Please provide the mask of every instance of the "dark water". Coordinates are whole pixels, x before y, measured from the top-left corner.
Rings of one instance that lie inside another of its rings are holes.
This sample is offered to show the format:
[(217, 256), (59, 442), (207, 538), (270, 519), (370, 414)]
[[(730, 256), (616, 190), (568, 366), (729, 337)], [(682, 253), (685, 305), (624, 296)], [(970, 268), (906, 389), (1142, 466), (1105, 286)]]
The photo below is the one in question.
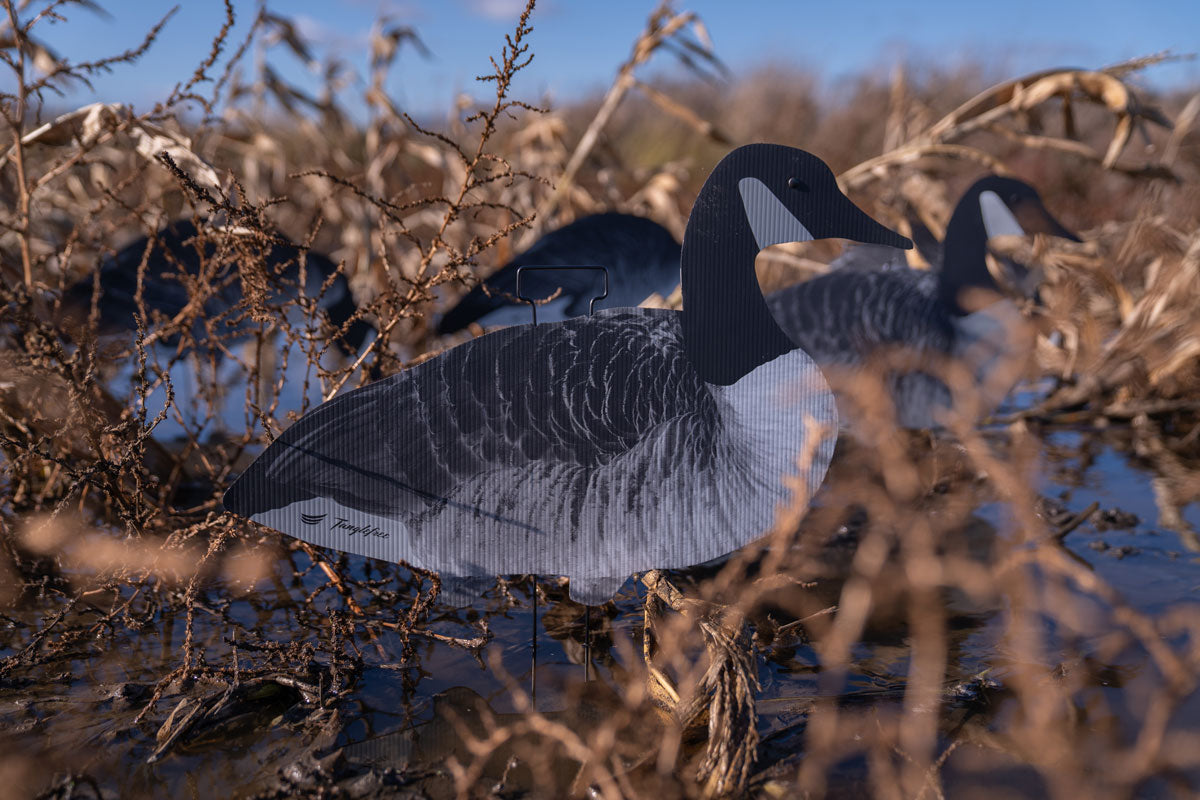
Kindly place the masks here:
[[(185, 623), (178, 615), (151, 613), (143, 630), (119, 630), (99, 648), (80, 641), (63, 657), (26, 675), (19, 670), (0, 684), (0, 724), (13, 748), (49, 772), (84, 772), (120, 796), (248, 796), (280, 785), (281, 775), (308, 781), (294, 766), (305, 756), (343, 750), (341, 773), (360, 776), (365, 797), (388, 768), (407, 775), (408, 788), (435, 796), (454, 796), (446, 761), (467, 759), (462, 730), (482, 731), (481, 717), (491, 713), (502, 723), (520, 711), (514, 690), (533, 693), (537, 709), (582, 731), (616, 701), (609, 694), (640, 661), (643, 587), (630, 578), (609, 609), (591, 611), (592, 646), (584, 655), (584, 609), (568, 601), (562, 588), (545, 581), (535, 629), (528, 581), (494, 588), (467, 608), (436, 606), (424, 628), (450, 636), (472, 638), (484, 620), (494, 637), (477, 651), (416, 637), (412, 657), (401, 664), (401, 634), (385, 629), (355, 639), (363, 654), (361, 672), (341, 677), (350, 690), (323, 710), (295, 689), (270, 683), (246, 689), (216, 723), (192, 731), (154, 760), (157, 730), (180, 700), (223, 690), (172, 686), (142, 723), (132, 723), (158, 678), (180, 665)], [(1160, 524), (1152, 466), (1129, 453), (1121, 434), (1063, 430), (1044, 434), (1038, 481), (1041, 493), (1076, 513), (1096, 501), (1102, 510), (1120, 509), (1114, 528), (1085, 523), (1066, 537), (1064, 545), (1139, 611), (1155, 614), (1181, 603), (1195, 603), (1200, 592), (1200, 555), (1189, 548), (1190, 536)], [(848, 708), (899, 709), (911, 650), (903, 630), (874, 629), (854, 650), (854, 668), (838, 686), (823, 678), (816, 650), (804, 641), (760, 654), (759, 767), (797, 765), (803, 757), (807, 715), (816, 698), (833, 694)], [(223, 617), (269, 641), (285, 643), (322, 622), (313, 615), (346, 613), (344, 601), (328, 587), (307, 607), (297, 601), (328, 584), (320, 570), (310, 569), (296, 583), (289, 570), (278, 568), (275, 576), (258, 581), (247, 597), (209, 586), (201, 592), (194, 637), (210, 663), (230, 659), (233, 648)], [(1003, 608), (950, 608), (947, 698), (939, 727), (945, 735), (1010, 714), (1018, 701), (1005, 688), (1015, 660), (1005, 643)], [(1117, 658), (1097, 665), (1092, 712), (1132, 737), (1141, 721), (1143, 700), (1161, 678), (1138, 648), (1125, 648)], [(1035, 773), (1018, 765), (980, 779), (966, 747), (943, 770), (948, 793), (984, 791), (997, 775), (1014, 791), (1037, 793), (1044, 789)], [(35, 603), (5, 612), (2, 657), (22, 648), (48, 608)], [(978, 507), (967, 534), (985, 537), (1007, 536), (1007, 510), (998, 502)], [(830, 791), (852, 795), (865, 788), (865, 766), (852, 759), (836, 771)], [(352, 575), (385, 583), (399, 573), (351, 556), (344, 563)], [(1193, 695), (1176, 712), (1182, 729), (1200, 729), (1200, 702)], [(391, 622), (407, 609), (380, 599), (367, 607), (368, 618)], [(1200, 527), (1200, 509), (1193, 503), (1178, 510), (1183, 524)], [(500, 781), (506, 761), (502, 754), (484, 772), (488, 782)], [(584, 700), (573, 693), (583, 677), (585, 656), (592, 685)], [(510, 770), (508, 788), (520, 793), (521, 775)], [(1081, 645), (1086, 649), (1106, 632), (1096, 628)], [(1150, 785), (1139, 790), (1155, 797), (1162, 787)]]

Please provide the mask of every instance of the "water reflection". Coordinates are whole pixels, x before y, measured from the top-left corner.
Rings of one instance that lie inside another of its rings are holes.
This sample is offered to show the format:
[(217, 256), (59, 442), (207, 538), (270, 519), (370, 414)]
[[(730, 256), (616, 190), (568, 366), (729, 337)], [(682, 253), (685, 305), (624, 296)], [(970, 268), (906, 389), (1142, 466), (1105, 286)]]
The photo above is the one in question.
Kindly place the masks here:
[[(252, 430), (260, 423), (253, 408), (274, 409), (274, 417), (286, 419), (289, 412), (299, 412), (320, 404), (329, 385), (322, 382), (320, 373), (332, 371), (347, 363), (348, 356), (330, 347), (316, 365), (305, 353), (303, 341), (287, 341), (280, 332), (266, 329), (261, 335), (184, 351), (158, 343), (147, 348), (146, 372), (149, 390), (144, 401), (149, 421), (165, 408), (166, 416), (154, 431), (159, 441), (179, 443)], [(118, 348), (111, 347), (100, 360), (102, 364), (115, 363), (121, 366), (105, 378), (110, 394), (135, 409), (141, 401), (137, 388), (137, 359), (129, 356), (124, 343)]]
[[(537, 764), (538, 737), (522, 727), (520, 698), (533, 688), (533, 586), (527, 578), (492, 584), (466, 604), (436, 604), (421, 624), (430, 631), (461, 640), (477, 637), (485, 624), (494, 637), (475, 650), (428, 637), (410, 637), (407, 661), (400, 631), (376, 626), (335, 648), (321, 637), (333, 614), (350, 630), (344, 601), (303, 554), (282, 548), (273, 570), (244, 595), (216, 583), (202, 586), (191, 636), (207, 664), (229, 664), (236, 646), (244, 677), (222, 706), (147, 763), (163, 747), (163, 726), (174, 709), (185, 715), (194, 702), (215, 710), (228, 688), (218, 683), (168, 684), (152, 714), (134, 723), (159, 679), (178, 667), (187, 621), (132, 600), (144, 627), (126, 626), (103, 653), (80, 641), (21, 679), (0, 678), (0, 739), (18, 756), (88, 772), (123, 796), (248, 794), (274, 786), (305, 760), (344, 751), (339, 781), (395, 771), (428, 796), (454, 796), (450, 759), (472, 764), (471, 741), (503, 728), (522, 731), (477, 765), (480, 782), (517, 794), (548, 774), (559, 797), (575, 788), (579, 763), (566, 755)], [(1047, 790), (1031, 767), (1042, 755), (1019, 735), (1026, 708), (1017, 687), (1051, 680), (1070, 701), (1053, 712), (1097, 743), (1115, 746), (1136, 736), (1162, 677), (1141, 645), (1111, 628), (1109, 611), (1077, 589), (1057, 602), (1074, 615), (1047, 621), (1044, 660), (1029, 662), (1007, 631), (1009, 599), (948, 590), (938, 597), (945, 621), (945, 680), (936, 724), (940, 749), (954, 745), (941, 773), (946, 795), (977, 792), (1001, 784), (1013, 792)], [(813, 708), (830, 701), (865, 727), (903, 713), (913, 654), (903, 559), (885, 552), (862, 637), (852, 648), (849, 670), (834, 676), (820, 660), (848, 579), (853, 578), (859, 545), (875, 523), (902, 526), (905, 520), (870, 519), (870, 492), (840, 499), (836, 473), (807, 524), (830, 532), (821, 548), (799, 541), (808, 563), (807, 583), (772, 590), (757, 612), (759, 766), (783, 774), (800, 768), (807, 756)], [(1200, 572), (1176, 532), (1164, 532), (1163, 496), (1187, 526), (1197, 525), (1188, 454), (1171, 452), (1185, 475), (1158, 473), (1164, 455), (1141, 446), (1131, 430), (1111, 430), (1099, 436), (1073, 431), (1046, 432), (1039, 460), (1042, 493), (1072, 514), (1096, 501), (1104, 512), (1068, 534), (1062, 543), (1141, 611), (1152, 612), (1196, 597)], [(546, 719), (586, 737), (626, 712), (621, 696), (641, 675), (643, 586), (631, 579), (612, 603), (587, 615), (557, 583), (543, 580), (538, 595), (536, 707)], [(941, 552), (978, 564), (991, 564), (998, 546), (1011, 544), (1012, 519), (984, 488), (961, 508), (951, 492), (925, 516), (948, 523)], [(393, 621), (410, 605), (420, 581), (401, 566), (347, 556), (340, 570), (353, 581), (368, 620)], [(0, 657), (20, 652), (32, 631), (66, 607), (50, 590), (5, 610), (0, 623)], [(624, 767), (640, 775), (636, 751), (653, 754), (659, 740), (641, 741), (671, 728), (665, 718), (641, 717), (620, 729), (630, 749)], [(851, 794), (868, 789), (866, 757), (853, 757), (831, 768), (828, 790)], [(313, 647), (311, 675), (272, 673), (272, 648)], [(64, 619), (89, 619), (109, 608), (115, 598), (97, 593)], [(1200, 720), (1200, 701), (1193, 695), (1180, 699), (1177, 720)], [(712, 567), (673, 574), (680, 584), (715, 573)], [(279, 681), (285, 676), (316, 688), (316, 698)], [(335, 684), (350, 687), (343, 700), (326, 703)]]
[[(481, 781), (505, 791), (519, 794), (537, 787), (542, 792), (578, 793), (580, 763), (569, 758), (555, 758), (542, 765), (536, 753), (546, 751), (546, 745), (535, 732), (525, 729), (526, 714), (496, 711), (492, 703), (470, 687), (456, 686), (432, 696), (428, 720), (345, 746), (345, 754), (351, 763), (382, 769), (431, 774), (431, 779), (423, 784), (436, 797), (438, 781), (432, 778), (443, 777), (451, 759), (464, 770), (473, 764)], [(561, 710), (540, 712), (544, 721), (561, 726), (586, 741), (593, 730), (623, 704), (620, 697), (603, 681), (592, 681), (574, 688), (569, 706)], [(480, 764), (474, 764), (481, 744), (500, 731), (517, 731), (516, 735), (505, 735)], [(651, 726), (647, 726), (644, 733), (651, 735)]]

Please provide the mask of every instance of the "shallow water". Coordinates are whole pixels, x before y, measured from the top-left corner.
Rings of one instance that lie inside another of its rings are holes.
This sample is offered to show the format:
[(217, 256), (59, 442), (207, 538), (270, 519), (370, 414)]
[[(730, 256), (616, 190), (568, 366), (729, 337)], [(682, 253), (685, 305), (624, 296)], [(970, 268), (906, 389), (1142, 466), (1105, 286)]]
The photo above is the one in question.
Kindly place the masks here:
[[(157, 679), (179, 665), (186, 627), (178, 615), (152, 613), (143, 630), (120, 630), (100, 648), (81, 641), (48, 665), (0, 681), (0, 720), (14, 751), (58, 772), (84, 772), (122, 796), (242, 796), (308, 780), (294, 766), (307, 754), (343, 751), (342, 773), (362, 776), (366, 767), (431, 797), (454, 796), (446, 761), (467, 755), (463, 731), (481, 732), (486, 712), (503, 722), (519, 712), (518, 694), (531, 691), (536, 709), (581, 730), (615, 706), (610, 693), (641, 657), (643, 587), (631, 578), (606, 611), (592, 610), (588, 673), (593, 687), (581, 702), (571, 688), (584, 678), (584, 609), (568, 601), (562, 588), (545, 581), (535, 627), (528, 581), (493, 588), (466, 608), (436, 606), (424, 628), (464, 639), (478, 635), (483, 619), (494, 637), (476, 651), (417, 637), (411, 659), (401, 665), (402, 635), (385, 629), (355, 638), (362, 653), (362, 670), (340, 675), (326, 671), (310, 679), (328, 690), (339, 681), (350, 690), (324, 708), (275, 683), (246, 691), (214, 725), (190, 732), (156, 758), (156, 733), (181, 699), (221, 695), (220, 688), (171, 686), (143, 723), (132, 723)], [(1067, 536), (1063, 544), (1138, 610), (1151, 613), (1200, 599), (1200, 554), (1188, 549), (1189, 537), (1161, 525), (1150, 464), (1128, 454), (1120, 430), (1104, 434), (1068, 429), (1044, 434), (1038, 489), (1074, 513), (1093, 503), (1137, 515), (1105, 531), (1088, 521)], [(807, 713), (817, 698), (834, 695), (844, 708), (899, 709), (912, 649), (904, 629), (874, 626), (854, 649), (853, 668), (840, 683), (830, 684), (812, 645), (802, 641), (759, 653), (759, 768), (798, 766), (803, 756)], [(314, 614), (346, 614), (345, 605), (318, 569), (309, 569), (296, 581), (280, 559), (273, 576), (258, 581), (244, 597), (213, 584), (202, 589), (194, 637), (210, 663), (230, 658), (234, 645), (220, 619), (225, 616), (268, 642), (286, 643), (314, 627)], [(939, 728), (944, 736), (1015, 713), (1019, 703), (1006, 686), (1019, 665), (1005, 643), (1002, 607), (949, 608), (947, 691)], [(1160, 678), (1139, 648), (1126, 648), (1114, 659), (1095, 665), (1093, 723), (1136, 734), (1142, 700)], [(947, 793), (982, 791), (999, 781), (1016, 792), (1045, 790), (1032, 769), (995, 760), (967, 746), (948, 759), (943, 775)], [(20, 650), (55, 603), (47, 599), (8, 611), (0, 623), (0, 657)], [(1008, 536), (1003, 504), (980, 504), (964, 536)], [(851, 758), (834, 770), (830, 793), (853, 795), (865, 789), (866, 762)], [(348, 556), (343, 563), (349, 574), (390, 586), (402, 570)], [(382, 593), (365, 608), (369, 619), (392, 621), (406, 608)], [(1180, 728), (1200, 730), (1200, 699), (1192, 695), (1177, 712)], [(490, 786), (505, 775), (505, 758), (497, 758), (483, 772)], [(1179, 510), (1184, 524), (1200, 527), (1200, 510), (1195, 502)], [(519, 796), (523, 785), (520, 770), (508, 772), (506, 787)], [(1072, 645), (1094, 653), (1104, 630)], [(1139, 793), (1155, 797), (1163, 787), (1147, 784)], [(309, 607), (298, 601), (326, 586)], [(559, 763), (566, 784), (574, 767)], [(253, 650), (243, 642), (242, 657), (253, 661)]]
[[(150, 388), (143, 402), (149, 420), (166, 407), (168, 413), (155, 429), (154, 435), (160, 442), (169, 443), (193, 436), (202, 441), (210, 436), (241, 432), (258, 424), (249, 408), (245, 367), (216, 350), (178, 354), (175, 347), (160, 345), (147, 348), (147, 372)], [(297, 342), (281, 345), (282, 336), (267, 336), (261, 350), (254, 339), (233, 340), (226, 345), (232, 353), (249, 365), (255, 362), (257, 352), (266, 353), (269, 360), (262, 362), (261, 404), (278, 403), (275, 417), (286, 420), (288, 412), (300, 412), (321, 403), (323, 388), (316, 371)], [(134, 408), (140, 400), (136, 394), (128, 395), (128, 387), (135, 386), (136, 358), (120, 358), (121, 368), (107, 377), (106, 383), (115, 397), (125, 398)], [(346, 355), (330, 351), (322, 361), (328, 369), (343, 363)], [(175, 398), (168, 407), (168, 382)]]

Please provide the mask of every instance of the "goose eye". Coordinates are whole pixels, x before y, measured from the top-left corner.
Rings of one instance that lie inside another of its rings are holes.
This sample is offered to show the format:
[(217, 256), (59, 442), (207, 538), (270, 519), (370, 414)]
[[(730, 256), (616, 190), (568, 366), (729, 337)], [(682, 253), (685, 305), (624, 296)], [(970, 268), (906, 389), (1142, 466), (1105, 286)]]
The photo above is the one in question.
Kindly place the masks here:
[(806, 192), (809, 191), (808, 185), (801, 180), (795, 177), (788, 178), (787, 184), (789, 188)]

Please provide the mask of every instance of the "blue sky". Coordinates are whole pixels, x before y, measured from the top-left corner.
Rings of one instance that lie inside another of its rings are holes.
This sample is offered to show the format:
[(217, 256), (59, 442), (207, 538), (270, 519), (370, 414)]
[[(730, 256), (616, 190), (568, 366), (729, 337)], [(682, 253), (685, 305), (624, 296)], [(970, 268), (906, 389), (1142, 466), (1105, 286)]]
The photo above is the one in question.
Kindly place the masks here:
[[(972, 2), (968, 0), (905, 3), (894, 0), (845, 2), (679, 0), (677, 8), (696, 11), (705, 22), (719, 54), (737, 76), (766, 63), (808, 67), (830, 82), (870, 70), (886, 75), (897, 62), (950, 67), (971, 59), (1007, 75), (1053, 66), (1097, 66), (1166, 49), (1179, 53), (1200, 52), (1200, 0), (1100, 0)], [(268, 0), (268, 8), (296, 20), (322, 53), (337, 52), (364, 73), (371, 25), (380, 14), (416, 28), (432, 55), (426, 60), (410, 49), (403, 52), (389, 88), (399, 105), (422, 114), (445, 109), (458, 91), (478, 92), (473, 76), (489, 70), (487, 56), (496, 53), (522, 4), (519, 0)], [(518, 82), (518, 94), (534, 100), (545, 94), (561, 102), (607, 86), (655, 3), (650, 0), (543, 0), (533, 17), (535, 61)], [(165, 95), (176, 82), (186, 80), (205, 55), (222, 18), (221, 0), (179, 0), (180, 8), (152, 50), (137, 65), (120, 67), (95, 81), (96, 94), (81, 90), (58, 102), (71, 107), (94, 99), (132, 102), (143, 108)], [(106, 18), (75, 8), (70, 23), (41, 26), (39, 35), (54, 49), (77, 60), (108, 55), (133, 46), (171, 4), (139, 0), (101, 0), (112, 16)], [(1155, 67), (1140, 79), (1154, 86), (1200, 85), (1200, 62), (1192, 61)], [(301, 64), (279, 48), (269, 57), (278, 70), (292, 81), (316, 83)], [(256, 10), (252, 1), (234, 0), (239, 19), (235, 34), (245, 29)], [(348, 89), (342, 101), (354, 107), (363, 92), (361, 87)], [(2, 75), (0, 90), (10, 90), (11, 77)]]

